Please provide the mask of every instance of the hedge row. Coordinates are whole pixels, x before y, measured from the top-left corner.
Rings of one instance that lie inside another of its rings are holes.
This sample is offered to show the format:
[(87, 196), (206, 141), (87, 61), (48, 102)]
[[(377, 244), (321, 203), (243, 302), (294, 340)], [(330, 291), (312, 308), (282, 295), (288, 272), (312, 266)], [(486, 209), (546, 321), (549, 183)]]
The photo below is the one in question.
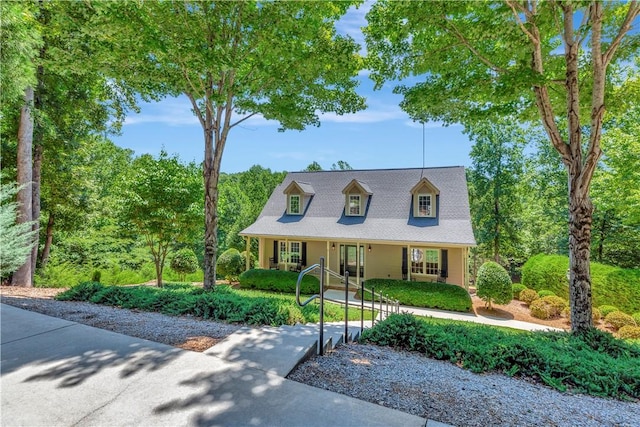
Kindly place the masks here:
[[(298, 307), (294, 297), (260, 294), (256, 291), (247, 291), (235, 290), (227, 286), (218, 286), (212, 293), (191, 285), (175, 285), (167, 284), (162, 288), (146, 286), (126, 287), (102, 285), (96, 282), (85, 282), (57, 295), (56, 299), (62, 300), (85, 301), (124, 308), (158, 312), (170, 315), (188, 315), (225, 322), (275, 326), (318, 321), (318, 306), (311, 304), (302, 308)], [(325, 320), (330, 321), (344, 320), (344, 311), (339, 306), (327, 305), (325, 309)], [(359, 319), (359, 309), (349, 311), (350, 316)]]
[[(365, 282), (366, 289), (374, 289), (375, 293), (381, 292), (387, 295), (391, 298), (399, 300), (400, 304), (408, 306), (430, 308), (452, 311), (465, 312), (470, 312), (472, 308), (472, 302), (469, 293), (463, 288), (456, 285), (434, 282), (414, 282), (390, 279), (370, 279)], [(367, 300), (371, 300), (370, 294), (365, 295)], [(360, 298), (359, 291), (356, 297)]]
[(640, 370), (637, 365), (640, 358), (640, 347), (614, 338), (611, 334), (593, 329), (581, 336), (564, 332), (529, 332), (508, 330), (482, 325), (438, 319), (420, 318), (407, 314), (389, 317), (363, 333), (362, 340), (379, 345), (389, 346), (399, 349), (419, 352), (431, 358), (448, 361), (477, 373), (484, 372), (501, 372), (507, 375), (534, 379), (561, 391), (567, 390), (598, 396), (626, 399), (640, 399)]
[[(640, 269), (625, 269), (592, 262), (591, 267), (593, 306), (614, 305), (624, 312), (631, 313), (640, 311)], [(567, 273), (569, 262), (568, 257), (557, 255), (546, 255), (540, 254), (529, 259), (522, 268), (522, 283), (529, 288), (539, 291), (544, 289), (549, 290), (561, 297), (569, 300)]]
[[(244, 272), (239, 276), (239, 283), (241, 288), (246, 289), (253, 289), (294, 294), (296, 291), (296, 284), (299, 273), (280, 270), (252, 269)], [(317, 294), (319, 291), (319, 280), (316, 276), (306, 275), (302, 278), (301, 287), (301, 293), (306, 295)]]

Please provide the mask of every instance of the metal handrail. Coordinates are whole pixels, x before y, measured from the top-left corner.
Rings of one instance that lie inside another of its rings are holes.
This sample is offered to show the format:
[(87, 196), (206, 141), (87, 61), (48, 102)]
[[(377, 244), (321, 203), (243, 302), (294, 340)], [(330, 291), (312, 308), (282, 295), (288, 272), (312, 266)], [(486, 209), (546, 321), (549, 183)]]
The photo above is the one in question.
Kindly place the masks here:
[[(306, 268), (299, 273), (296, 285), (296, 301), (299, 306), (304, 307), (312, 301), (318, 298), (320, 299), (319, 316), (320, 323), (319, 334), (318, 349), (317, 354), (322, 356), (324, 352), (324, 302), (325, 280), (326, 276), (331, 276), (340, 280), (345, 286), (345, 325), (344, 340), (348, 342), (348, 308), (350, 304), (348, 296), (349, 287), (352, 285), (361, 292), (361, 299), (360, 303), (361, 313), (361, 334), (364, 329), (364, 310), (365, 292), (369, 292), (371, 296), (372, 327), (375, 322), (373, 315), (375, 311), (375, 306), (376, 298), (380, 300), (379, 308), (380, 318), (391, 313), (399, 313), (399, 301), (381, 293), (376, 294), (374, 288), (370, 289), (364, 287), (364, 281), (360, 284), (354, 283), (349, 280), (348, 269), (344, 276), (325, 268), (325, 260), (322, 256), (319, 263)], [(315, 294), (311, 296), (303, 302), (300, 301), (300, 288), (301, 282), (304, 276), (318, 268), (320, 269), (320, 285), (319, 294)], [(327, 300), (339, 303), (343, 303), (343, 301), (327, 298)], [(386, 310), (382, 309), (384, 301)]]
[(320, 296), (317, 294), (313, 295), (304, 302), (300, 302), (300, 285), (303, 277), (308, 273), (312, 271), (317, 268), (321, 268), (321, 264), (315, 264), (303, 270), (299, 273), (298, 278), (296, 284), (296, 301), (299, 306), (303, 307)]

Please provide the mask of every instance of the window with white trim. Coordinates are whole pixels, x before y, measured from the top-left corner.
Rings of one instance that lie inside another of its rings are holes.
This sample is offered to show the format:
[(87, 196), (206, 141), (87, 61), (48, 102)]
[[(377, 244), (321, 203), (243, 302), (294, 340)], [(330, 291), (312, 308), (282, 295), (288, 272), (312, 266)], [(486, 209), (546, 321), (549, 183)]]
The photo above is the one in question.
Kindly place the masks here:
[(416, 216), (425, 217), (432, 216), (432, 198), (431, 194), (418, 194), (417, 199), (418, 197), (418, 215)]
[(296, 263), (301, 262), (301, 242), (297, 241), (293, 241), (287, 242), (281, 241), (279, 242), (280, 248), (280, 258), (281, 262)]
[(411, 250), (411, 273), (415, 274), (438, 275), (439, 269), (439, 250), (435, 249), (413, 248)]
[(289, 214), (294, 214), (298, 215), (301, 213), (300, 204), (300, 195), (290, 195), (289, 198)]
[(349, 194), (348, 197), (348, 215), (351, 216), (360, 216), (361, 214), (361, 195), (359, 194)]

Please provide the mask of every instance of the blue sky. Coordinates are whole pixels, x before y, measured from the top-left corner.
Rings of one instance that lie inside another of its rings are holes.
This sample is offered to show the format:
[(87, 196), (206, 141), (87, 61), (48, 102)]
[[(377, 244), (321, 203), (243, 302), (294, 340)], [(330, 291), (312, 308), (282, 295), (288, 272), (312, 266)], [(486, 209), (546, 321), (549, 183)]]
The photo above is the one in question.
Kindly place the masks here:
[[(334, 114), (320, 115), (321, 127), (308, 127), (303, 131), (278, 132), (278, 122), (253, 117), (230, 131), (221, 166), (222, 171), (230, 173), (244, 171), (257, 164), (275, 171), (299, 171), (316, 161), (326, 170), (339, 160), (347, 161), (354, 169), (423, 167), (423, 128), (421, 124), (412, 122), (399, 106), (402, 97), (392, 93), (394, 84), (387, 84), (380, 90), (374, 91), (372, 82), (364, 71), (359, 77), (358, 93), (366, 98), (368, 108), (355, 114), (339, 116)], [(171, 154), (178, 154), (183, 161), (203, 161), (204, 145), (201, 126), (191, 111), (191, 105), (185, 96), (176, 98), (168, 98), (156, 103), (141, 103), (141, 113), (130, 112), (124, 124), (121, 135), (111, 137), (117, 145), (134, 150), (137, 155), (148, 153), (156, 155), (163, 149)], [(424, 166), (469, 166), (471, 162), (469, 158), (471, 143), (460, 126), (443, 127), (438, 123), (426, 123), (424, 130), (425, 151)], [(339, 32), (350, 35), (364, 47), (364, 41), (360, 28), (366, 24), (364, 17), (370, 5), (366, 3), (359, 8), (349, 11), (337, 26)]]

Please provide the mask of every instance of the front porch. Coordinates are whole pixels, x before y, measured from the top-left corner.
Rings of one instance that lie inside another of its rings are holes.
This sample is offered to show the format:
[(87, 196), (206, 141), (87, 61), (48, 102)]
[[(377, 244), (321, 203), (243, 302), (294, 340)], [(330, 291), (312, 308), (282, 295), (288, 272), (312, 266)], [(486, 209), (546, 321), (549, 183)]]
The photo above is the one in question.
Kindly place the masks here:
[[(356, 283), (373, 278), (385, 278), (418, 282), (431, 282), (440, 281), (468, 288), (468, 247), (440, 246), (399, 242), (380, 242), (333, 240), (306, 240), (282, 238), (248, 236), (246, 239), (248, 251), (253, 237), (259, 240), (259, 251), (257, 263), (258, 268), (297, 271), (319, 262), (320, 257), (325, 257), (325, 264), (327, 268), (342, 275), (348, 270), (351, 280)], [(327, 285), (338, 285), (337, 279), (332, 278)]]

